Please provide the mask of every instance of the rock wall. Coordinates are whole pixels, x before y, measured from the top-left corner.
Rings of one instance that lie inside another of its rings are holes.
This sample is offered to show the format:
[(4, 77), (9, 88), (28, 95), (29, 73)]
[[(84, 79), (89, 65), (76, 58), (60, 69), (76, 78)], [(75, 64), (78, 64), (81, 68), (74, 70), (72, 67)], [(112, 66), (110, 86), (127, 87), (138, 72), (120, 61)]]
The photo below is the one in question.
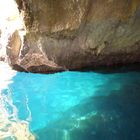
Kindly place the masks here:
[[(129, 63), (140, 62), (140, 0), (29, 0), (16, 0), (19, 6), (19, 10), (25, 10), (25, 16), (24, 18), (27, 30), (27, 33), (24, 40), (24, 46), (20, 50), (16, 49), (12, 46), (9, 52), (10, 53), (9, 57), (11, 64), (13, 68), (27, 71), (44, 73), (60, 71), (67, 70), (77, 70), (85, 68), (93, 68), (99, 66), (107, 66), (119, 64), (124, 64)], [(12, 53), (12, 50), (19, 55), (15, 57)], [(12, 40), (17, 39), (13, 36)], [(18, 48), (16, 44), (14, 46)], [(16, 51), (21, 51), (20, 53)]]

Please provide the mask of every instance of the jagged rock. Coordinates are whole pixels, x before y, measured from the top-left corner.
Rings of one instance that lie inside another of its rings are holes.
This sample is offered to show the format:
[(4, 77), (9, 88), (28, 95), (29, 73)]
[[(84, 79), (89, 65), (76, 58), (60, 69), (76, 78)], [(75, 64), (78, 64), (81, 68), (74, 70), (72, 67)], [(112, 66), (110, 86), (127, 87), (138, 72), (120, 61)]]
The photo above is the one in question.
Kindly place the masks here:
[(16, 63), (16, 60), (18, 60), (18, 57), (20, 53), (21, 45), (21, 40), (19, 34), (20, 33), (16, 30), (11, 37), (11, 38), (8, 39), (10, 40), (7, 48), (7, 53), (10, 59), (12, 64)]
[[(14, 61), (15, 62), (11, 61), (11, 65), (18, 65), (27, 71), (48, 73), (47, 72), (61, 71), (69, 69), (70, 70), (77, 70), (85, 68), (92, 68), (103, 65), (107, 66), (119, 64), (124, 64), (129, 63), (140, 62), (140, 1), (138, 0), (81, 0), (45, 0), (47, 1), (41, 0), (17, 0), (17, 4), (19, 5), (19, 9), (25, 11), (25, 24), (27, 29), (27, 33), (24, 40), (24, 45), (21, 49), (20, 53), (16, 49), (18, 55)], [(9, 58), (12, 60), (12, 57)]]

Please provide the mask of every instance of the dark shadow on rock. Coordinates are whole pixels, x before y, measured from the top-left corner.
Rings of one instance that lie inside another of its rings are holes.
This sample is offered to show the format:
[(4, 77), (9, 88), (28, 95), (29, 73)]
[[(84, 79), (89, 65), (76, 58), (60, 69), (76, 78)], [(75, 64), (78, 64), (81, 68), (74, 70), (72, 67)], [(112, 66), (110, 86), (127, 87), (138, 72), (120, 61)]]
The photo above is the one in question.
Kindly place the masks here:
[[(135, 63), (131, 64), (129, 63), (127, 64), (115, 64), (117, 65), (113, 64), (115, 65), (103, 66), (104, 65), (100, 66), (95, 66), (96, 67), (92, 68), (94, 66), (85, 67), (84, 67), (80, 69), (79, 70), (79, 71), (84, 72), (92, 71), (94, 72), (106, 74), (115, 73), (126, 73), (131, 71), (132, 72), (140, 72), (140, 63)], [(77, 68), (76, 72), (78, 70)]]

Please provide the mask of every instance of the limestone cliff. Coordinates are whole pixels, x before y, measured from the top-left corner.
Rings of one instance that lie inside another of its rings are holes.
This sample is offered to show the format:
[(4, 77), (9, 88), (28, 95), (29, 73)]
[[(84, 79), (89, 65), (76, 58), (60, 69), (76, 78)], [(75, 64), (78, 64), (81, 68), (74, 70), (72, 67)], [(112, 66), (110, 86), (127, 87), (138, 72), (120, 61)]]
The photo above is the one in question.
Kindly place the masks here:
[[(118, 64), (123, 64), (127, 63), (140, 62), (140, 0), (17, 0), (17, 4), (19, 5), (19, 9), (25, 11), (25, 16), (24, 18), (27, 30), (27, 33), (24, 40), (24, 46), (21, 48), (17, 46), (21, 44), (17, 41), (18, 45), (11, 45), (11, 49), (8, 51), (12, 66), (16, 69), (22, 69), (28, 71), (37, 72), (41, 72), (45, 73), (66, 70), (74, 70), (81, 69), (86, 67), (91, 68), (104, 65), (108, 66)], [(12, 42), (18, 39), (14, 34), (10, 42)]]

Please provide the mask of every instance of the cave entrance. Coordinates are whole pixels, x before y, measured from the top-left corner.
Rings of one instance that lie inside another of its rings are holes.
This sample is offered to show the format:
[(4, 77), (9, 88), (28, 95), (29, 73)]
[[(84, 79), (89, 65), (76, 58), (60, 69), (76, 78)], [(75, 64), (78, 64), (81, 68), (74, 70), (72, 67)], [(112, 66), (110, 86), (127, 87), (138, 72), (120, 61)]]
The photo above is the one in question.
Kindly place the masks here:
[(1, 0), (0, 3), (0, 59), (5, 58), (6, 56), (6, 48), (8, 44), (8, 41), (12, 34), (17, 30), (19, 31), (19, 34), (21, 38), (21, 39), (23, 43), (23, 38), (26, 33), (24, 22), (23, 17), (24, 19), (24, 13), (23, 11), (19, 12), (18, 6), (16, 2), (14, 1), (16, 0)]

